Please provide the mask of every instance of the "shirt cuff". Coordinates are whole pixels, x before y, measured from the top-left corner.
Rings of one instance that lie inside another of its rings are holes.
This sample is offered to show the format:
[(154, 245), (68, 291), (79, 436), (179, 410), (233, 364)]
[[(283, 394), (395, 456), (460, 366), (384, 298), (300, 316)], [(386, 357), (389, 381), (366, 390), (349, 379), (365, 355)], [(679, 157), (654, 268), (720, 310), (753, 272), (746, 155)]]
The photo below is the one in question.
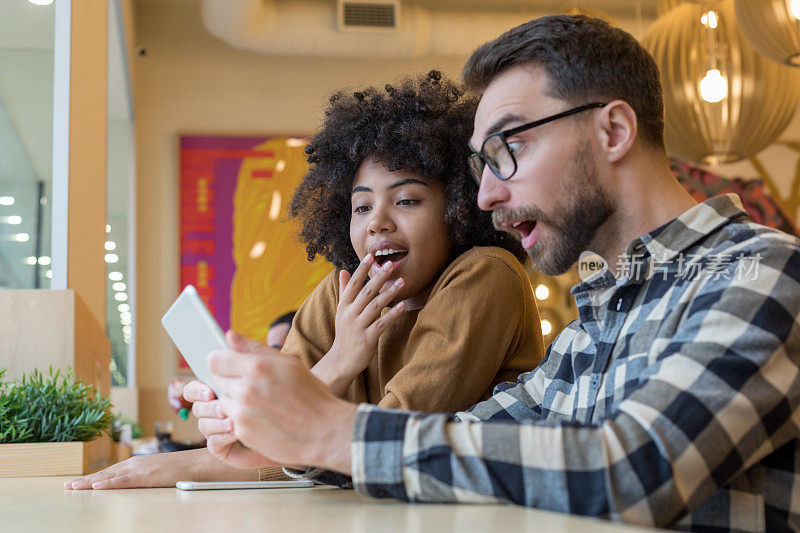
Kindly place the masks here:
[(353, 429), (351, 452), (352, 483), (357, 493), (363, 496), (375, 498), (394, 498), (409, 501), (404, 479), (404, 446), (407, 421), (414, 415), (408, 411), (379, 408), (373, 405), (363, 403), (358, 406)]
[(284, 467), (283, 472), (288, 476), (294, 479), (300, 479), (311, 480), (316, 483), (335, 486), (347, 489), (352, 488), (352, 483), (350, 477), (337, 472), (328, 471), (323, 469), (311, 467), (303, 471)]

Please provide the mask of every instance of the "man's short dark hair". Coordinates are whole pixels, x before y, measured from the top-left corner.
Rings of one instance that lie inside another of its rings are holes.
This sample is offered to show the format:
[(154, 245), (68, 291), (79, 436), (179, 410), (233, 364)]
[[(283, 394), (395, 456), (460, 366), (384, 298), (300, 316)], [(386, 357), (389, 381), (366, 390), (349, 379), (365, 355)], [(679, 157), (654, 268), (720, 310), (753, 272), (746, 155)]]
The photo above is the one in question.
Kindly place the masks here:
[(294, 317), (297, 311), (292, 311), (284, 314), (275, 319), (269, 326), (270, 329), (278, 325), (283, 324), (287, 324), (291, 327)]
[(664, 150), (664, 106), (659, 71), (654, 59), (630, 34), (599, 19), (578, 15), (554, 15), (535, 19), (514, 28), (494, 40), (479, 47), (468, 60), (462, 74), (463, 80), (468, 89), (481, 92), (499, 75), (513, 67), (526, 64), (542, 67), (550, 79), (549, 96), (567, 101), (576, 106), (596, 101), (622, 100), (628, 103), (636, 113), (640, 137), (653, 147)]

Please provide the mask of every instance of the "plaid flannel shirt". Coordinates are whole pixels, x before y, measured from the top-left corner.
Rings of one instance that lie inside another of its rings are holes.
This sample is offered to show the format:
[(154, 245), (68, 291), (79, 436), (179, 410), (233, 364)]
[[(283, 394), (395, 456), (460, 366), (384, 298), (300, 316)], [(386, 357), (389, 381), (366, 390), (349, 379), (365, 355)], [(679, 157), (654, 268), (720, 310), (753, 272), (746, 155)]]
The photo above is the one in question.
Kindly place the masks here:
[[(686, 530), (776, 531), (800, 528), (800, 256), (797, 238), (750, 222), (737, 196), (727, 194), (698, 205), (662, 227), (632, 241), (625, 251), (629, 272), (619, 281), (605, 270), (572, 288), (580, 315), (554, 340), (540, 366), (513, 382), (497, 386), (494, 396), (453, 417), (383, 409), (360, 404), (353, 431), (352, 484), (361, 495), (431, 502), (510, 502), (546, 509)], [(304, 475), (344, 486), (347, 479), (335, 473), (310, 470)]]

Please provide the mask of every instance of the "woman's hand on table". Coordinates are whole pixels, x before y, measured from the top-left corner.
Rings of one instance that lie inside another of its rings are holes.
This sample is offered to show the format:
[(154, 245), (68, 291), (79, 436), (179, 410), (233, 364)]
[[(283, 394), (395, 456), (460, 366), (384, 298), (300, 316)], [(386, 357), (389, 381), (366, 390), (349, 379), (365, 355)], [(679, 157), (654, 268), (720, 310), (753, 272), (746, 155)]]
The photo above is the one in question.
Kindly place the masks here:
[(198, 463), (201, 454), (208, 456), (206, 449), (198, 449), (178, 452), (134, 456), (126, 460), (108, 467), (96, 473), (74, 479), (65, 483), (64, 487), (71, 490), (92, 489), (110, 489), (160, 487), (174, 487), (178, 480), (193, 480), (194, 468)]
[(400, 302), (382, 316), (382, 311), (394, 300), (404, 283), (400, 277), (391, 286), (382, 292), (382, 288), (391, 275), (394, 265), (388, 260), (368, 282), (364, 284), (374, 260), (373, 254), (368, 254), (351, 276), (347, 271), (343, 270), (339, 273), (340, 294), (335, 321), (335, 339), (330, 350), (313, 368), (312, 372), (327, 385), (335, 395), (341, 396), (355, 377), (367, 367), (375, 356), (379, 338), (392, 322), (400, 316), (404, 309), (404, 303)]

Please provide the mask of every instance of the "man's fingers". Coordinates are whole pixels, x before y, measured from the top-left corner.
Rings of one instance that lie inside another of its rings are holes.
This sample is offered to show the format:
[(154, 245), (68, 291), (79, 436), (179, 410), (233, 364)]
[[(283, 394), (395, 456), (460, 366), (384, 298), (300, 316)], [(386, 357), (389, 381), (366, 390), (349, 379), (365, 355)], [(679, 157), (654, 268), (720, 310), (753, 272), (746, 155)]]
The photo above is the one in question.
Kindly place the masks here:
[(367, 254), (348, 281), (347, 285), (340, 295), (340, 303), (346, 305), (352, 303), (363, 286), (373, 262), (374, 262), (374, 258), (372, 254)]
[(216, 397), (212, 389), (207, 385), (199, 381), (195, 380), (186, 385), (183, 392), (183, 395), (186, 400), (192, 403), (206, 401), (210, 401), (216, 398)]
[(207, 438), (213, 435), (231, 432), (233, 431), (233, 422), (227, 418), (221, 419), (209, 418), (198, 419), (198, 427), (201, 432)]
[(225, 416), (220, 404), (220, 400), (214, 400), (210, 402), (195, 402), (192, 407), (192, 412), (197, 419), (206, 418), (224, 418)]
[(248, 354), (244, 354), (229, 350), (214, 350), (208, 356), (207, 363), (208, 369), (213, 373), (218, 376), (234, 378), (238, 378), (251, 375), (253, 370), (254, 357)]
[(225, 461), (231, 452), (231, 448), (238, 440), (233, 431), (226, 433), (219, 433), (208, 436), (207, 441), (207, 450), (216, 458)]
[(255, 340), (249, 339), (232, 330), (228, 330), (225, 335), (228, 346), (236, 352), (245, 353), (251, 353), (255, 354), (264, 353), (270, 349), (267, 345)]

